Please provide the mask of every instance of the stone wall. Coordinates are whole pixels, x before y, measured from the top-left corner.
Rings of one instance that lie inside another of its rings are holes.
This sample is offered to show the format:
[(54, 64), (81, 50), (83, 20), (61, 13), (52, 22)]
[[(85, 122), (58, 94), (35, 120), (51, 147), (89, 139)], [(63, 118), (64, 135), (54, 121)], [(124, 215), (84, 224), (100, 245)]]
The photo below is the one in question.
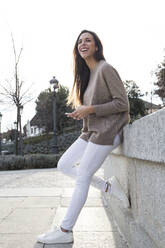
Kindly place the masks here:
[(165, 109), (162, 109), (152, 114), (144, 117), (128, 125), (124, 129), (124, 143), (114, 150), (106, 159), (103, 164), (105, 179), (114, 175), (118, 178), (125, 192), (130, 200), (131, 208), (127, 210), (123, 209), (122, 205), (115, 199), (104, 194), (108, 203), (108, 208), (123, 235), (131, 248), (165, 248), (165, 127), (164, 129), (165, 121)]

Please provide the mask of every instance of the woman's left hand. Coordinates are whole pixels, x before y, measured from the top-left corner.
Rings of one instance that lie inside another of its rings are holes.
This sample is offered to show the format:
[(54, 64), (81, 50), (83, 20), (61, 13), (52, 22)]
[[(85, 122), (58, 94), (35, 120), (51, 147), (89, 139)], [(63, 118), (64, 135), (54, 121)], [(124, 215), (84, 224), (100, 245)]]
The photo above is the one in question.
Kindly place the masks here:
[(74, 112), (70, 113), (66, 113), (68, 117), (69, 117), (79, 120), (85, 117), (91, 113), (92, 113), (94, 112), (92, 106), (88, 106), (83, 105), (79, 106), (78, 106)]

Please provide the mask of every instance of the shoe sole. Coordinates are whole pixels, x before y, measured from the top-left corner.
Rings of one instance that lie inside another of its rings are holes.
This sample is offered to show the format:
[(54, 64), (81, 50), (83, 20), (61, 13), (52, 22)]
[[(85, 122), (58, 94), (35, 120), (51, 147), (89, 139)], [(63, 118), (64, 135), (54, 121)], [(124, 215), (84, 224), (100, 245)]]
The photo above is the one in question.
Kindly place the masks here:
[(60, 244), (73, 244), (74, 242), (75, 241), (69, 242), (67, 242), (63, 243), (65, 242), (61, 243), (47, 243), (39, 241), (36, 242), (39, 243), (40, 243), (48, 245), (53, 244), (51, 245)]

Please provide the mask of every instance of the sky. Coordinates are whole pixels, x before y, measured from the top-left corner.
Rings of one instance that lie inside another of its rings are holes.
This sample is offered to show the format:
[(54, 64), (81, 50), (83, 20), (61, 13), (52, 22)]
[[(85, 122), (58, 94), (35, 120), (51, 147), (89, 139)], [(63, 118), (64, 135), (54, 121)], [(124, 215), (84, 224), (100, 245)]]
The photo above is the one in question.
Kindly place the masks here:
[[(71, 90), (73, 82), (72, 53), (78, 35), (84, 28), (96, 32), (102, 42), (106, 61), (115, 67), (123, 80), (134, 80), (139, 87), (142, 93), (149, 92), (154, 89), (153, 83), (155, 79), (152, 72), (156, 69), (158, 64), (162, 61), (165, 54), (165, 34), (164, 30), (165, 16), (164, 14), (165, 4), (164, 0), (104, 0), (100, 1), (96, 0), (59, 0), (0, 0), (0, 84), (6, 86), (6, 80), (10, 81), (13, 85), (12, 79), (14, 74), (14, 57), (11, 36), (11, 32), (14, 38), (17, 54), (18, 54), (22, 46), (23, 48), (19, 64), (19, 78), (24, 81), (24, 91), (30, 87), (30, 92), (34, 100), (24, 105), (22, 120), (23, 125), (35, 115), (35, 101), (40, 93), (49, 87), (49, 82), (54, 75), (61, 84), (66, 86)], [(2, 120), (2, 132), (7, 130), (13, 128), (13, 124), (16, 119), (16, 107), (0, 103), (0, 111), (3, 115)], [(153, 102), (157, 104), (161, 103), (158, 97), (154, 97)], [(149, 96), (144, 100), (150, 100)]]

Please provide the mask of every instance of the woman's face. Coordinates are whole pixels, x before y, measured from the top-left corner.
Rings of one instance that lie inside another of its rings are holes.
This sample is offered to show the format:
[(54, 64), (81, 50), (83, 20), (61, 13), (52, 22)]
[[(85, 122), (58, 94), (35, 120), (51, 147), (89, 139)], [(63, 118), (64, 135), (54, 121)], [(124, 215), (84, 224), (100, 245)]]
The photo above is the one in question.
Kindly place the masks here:
[(84, 33), (80, 35), (78, 42), (78, 50), (81, 57), (85, 60), (89, 58), (89, 57), (93, 57), (94, 54), (98, 48), (96, 47), (95, 42), (93, 36), (89, 33)]

